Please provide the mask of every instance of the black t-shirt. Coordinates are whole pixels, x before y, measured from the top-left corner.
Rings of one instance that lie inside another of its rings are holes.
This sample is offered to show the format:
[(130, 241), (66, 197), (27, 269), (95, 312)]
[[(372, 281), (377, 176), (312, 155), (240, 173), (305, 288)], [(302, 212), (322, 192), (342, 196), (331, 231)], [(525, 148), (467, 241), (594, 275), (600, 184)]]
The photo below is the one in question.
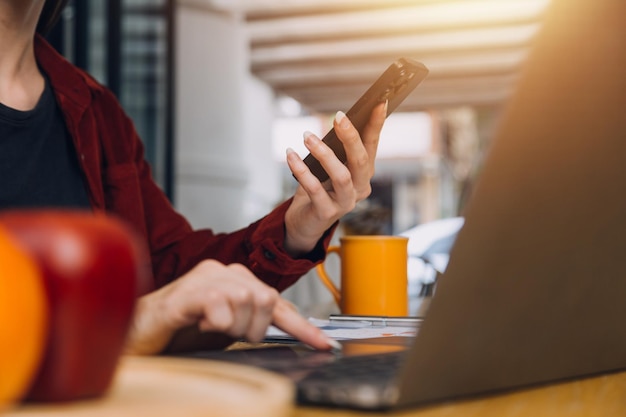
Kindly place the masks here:
[(16, 110), (0, 103), (0, 210), (15, 208), (89, 208), (90, 204), (82, 173), (78, 164), (77, 156), (71, 139), (69, 135), (61, 112), (47, 79), (46, 87), (38, 103), (34, 109), (27, 111)]

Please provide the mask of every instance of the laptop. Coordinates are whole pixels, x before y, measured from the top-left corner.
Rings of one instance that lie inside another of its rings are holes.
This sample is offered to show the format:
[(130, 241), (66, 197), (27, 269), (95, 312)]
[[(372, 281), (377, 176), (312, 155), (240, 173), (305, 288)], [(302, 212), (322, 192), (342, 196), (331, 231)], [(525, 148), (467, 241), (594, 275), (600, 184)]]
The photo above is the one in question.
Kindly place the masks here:
[[(269, 362), (284, 364), (273, 368), (292, 377), (298, 388), (298, 400), (302, 403), (366, 409), (390, 409), (493, 393), (626, 369), (626, 203), (626, 24), (626, 2), (619, 0), (555, 0), (499, 127), (463, 215), (466, 220), (455, 241), (445, 273), (440, 279), (429, 309), (415, 337), (403, 342), (368, 341), (380, 348), (355, 356), (290, 348), (283, 349), (284, 358), (276, 360), (276, 349), (230, 354), (256, 358), (242, 362), (263, 366)], [(312, 391), (306, 384), (312, 372), (319, 374), (347, 359), (371, 361), (384, 356), (397, 356), (398, 368), (382, 389), (361, 384), (365, 377), (356, 371), (343, 371), (343, 377), (355, 377), (351, 383), (332, 376)], [(386, 343), (396, 352), (385, 352)]]

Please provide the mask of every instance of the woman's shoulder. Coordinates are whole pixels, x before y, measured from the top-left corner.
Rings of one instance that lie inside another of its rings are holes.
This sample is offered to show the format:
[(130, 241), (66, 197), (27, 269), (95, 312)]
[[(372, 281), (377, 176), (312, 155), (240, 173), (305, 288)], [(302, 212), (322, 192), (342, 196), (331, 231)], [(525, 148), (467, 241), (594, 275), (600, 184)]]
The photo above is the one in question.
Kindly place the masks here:
[(114, 94), (104, 85), (89, 73), (73, 64), (62, 55), (40, 35), (36, 35), (35, 42), (35, 53), (38, 64), (42, 70), (50, 80), (55, 91), (67, 96), (71, 97), (78, 101), (83, 101), (88, 95), (92, 98), (103, 98), (106, 100), (115, 100)]

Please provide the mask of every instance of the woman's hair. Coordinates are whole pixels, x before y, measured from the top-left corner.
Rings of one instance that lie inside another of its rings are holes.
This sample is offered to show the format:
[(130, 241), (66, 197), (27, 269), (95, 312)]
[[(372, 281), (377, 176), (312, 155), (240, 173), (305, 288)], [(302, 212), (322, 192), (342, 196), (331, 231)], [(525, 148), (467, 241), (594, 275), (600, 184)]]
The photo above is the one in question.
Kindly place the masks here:
[[(37, 32), (44, 35), (53, 27), (58, 20), (60, 16), (62, 11), (69, 1), (70, 0), (45, 0), (45, 3), (37, 25)], [(85, 0), (78, 0), (83, 1)]]

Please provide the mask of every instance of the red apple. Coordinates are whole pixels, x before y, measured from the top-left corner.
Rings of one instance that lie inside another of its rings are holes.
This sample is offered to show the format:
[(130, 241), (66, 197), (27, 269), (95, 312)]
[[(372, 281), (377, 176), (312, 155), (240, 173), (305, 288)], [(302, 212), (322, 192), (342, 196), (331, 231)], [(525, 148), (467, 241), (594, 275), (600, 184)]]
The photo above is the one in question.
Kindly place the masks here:
[(74, 211), (13, 211), (0, 214), (0, 224), (9, 231), (36, 261), (41, 269), (48, 299), (50, 320), (43, 362), (26, 399), (33, 401), (64, 401), (96, 397), (104, 394), (112, 381), (118, 360), (121, 355), (133, 313), (136, 298), (147, 282), (145, 252), (132, 232), (121, 222), (100, 214)]

